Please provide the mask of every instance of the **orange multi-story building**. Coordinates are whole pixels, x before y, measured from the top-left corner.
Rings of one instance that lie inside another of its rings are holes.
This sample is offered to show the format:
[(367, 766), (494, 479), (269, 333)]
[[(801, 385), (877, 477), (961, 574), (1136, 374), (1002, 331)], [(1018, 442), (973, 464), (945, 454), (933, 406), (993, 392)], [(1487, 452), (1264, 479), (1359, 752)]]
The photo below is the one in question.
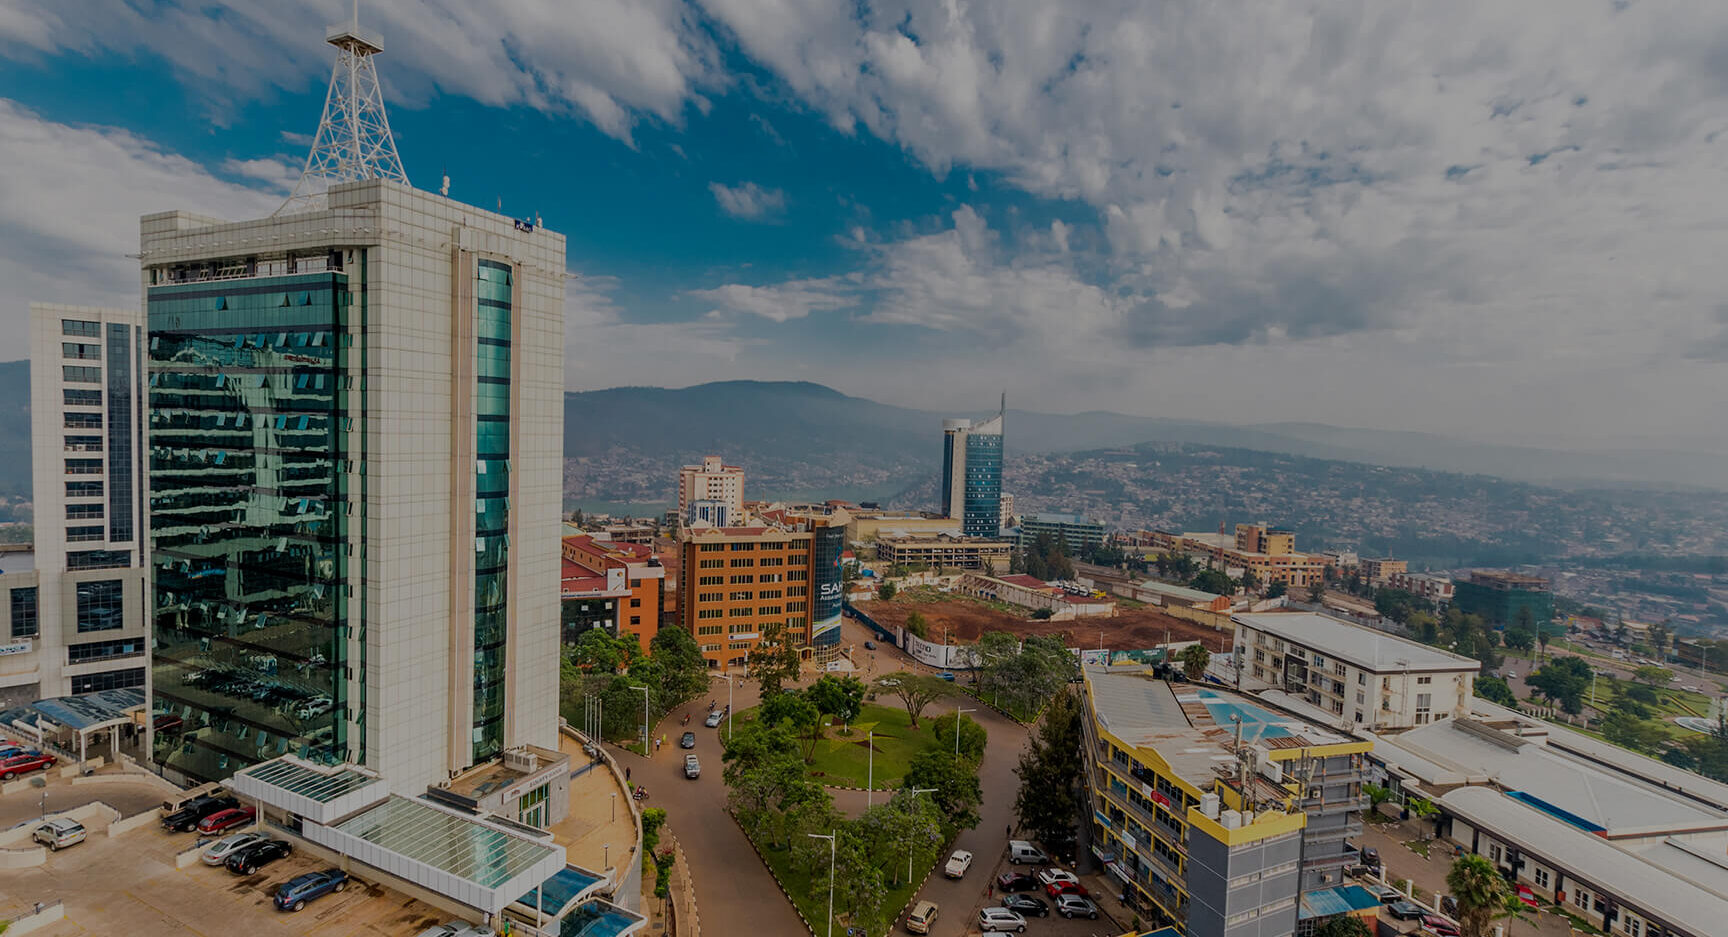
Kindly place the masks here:
[(654, 556), (652, 547), (641, 544), (600, 539), (588, 534), (563, 537), (563, 557), (567, 563), (574, 563), (614, 580), (621, 572), (626, 592), (617, 597), (616, 631), (620, 635), (632, 635), (645, 654), (660, 625), (664, 591), (665, 570)]
[(808, 653), (814, 533), (809, 529), (797, 530), (764, 525), (752, 527), (704, 527), (685, 530), (680, 540), (677, 611), (679, 624), (692, 634), (711, 668), (726, 669), (744, 666), (748, 654), (759, 646), (764, 628), (770, 623), (785, 622), (788, 640)]

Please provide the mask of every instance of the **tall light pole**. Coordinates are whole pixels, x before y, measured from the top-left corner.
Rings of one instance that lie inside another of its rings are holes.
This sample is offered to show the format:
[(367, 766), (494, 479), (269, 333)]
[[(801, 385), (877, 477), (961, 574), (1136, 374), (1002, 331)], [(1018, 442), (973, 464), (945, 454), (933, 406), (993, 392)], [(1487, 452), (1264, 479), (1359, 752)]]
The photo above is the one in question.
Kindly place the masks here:
[(967, 713), (976, 712), (976, 709), (966, 709), (962, 708), (957, 705), (956, 710), (955, 749), (955, 754), (958, 756), (960, 752), (960, 727), (962, 714)]
[(614, 792), (610, 795), (611, 799), (611, 820), (615, 822), (616, 818), (616, 813), (617, 793)]
[(827, 937), (832, 937), (834, 914), (833, 906), (835, 885), (835, 860), (837, 848), (837, 841), (836, 833), (826, 834), (807, 833), (806, 835), (812, 838), (826, 839), (830, 842), (831, 850), (830, 873), (830, 881), (828, 901), (828, 914)]
[[(908, 842), (908, 860), (907, 883), (910, 884), (913, 858), (912, 844), (909, 835)], [(909, 807), (918, 794), (935, 792), (935, 788), (915, 788), (910, 791), (909, 802)]]
[(644, 757), (651, 755), (649, 740), (650, 721), (649, 714), (650, 689), (646, 686), (631, 687), (644, 693), (644, 716), (643, 727)]
[(867, 776), (867, 811), (872, 806), (873, 800), (873, 728), (867, 732), (867, 757), (868, 761)]
[(728, 742), (732, 739), (732, 720), (733, 696), (734, 677), (728, 673), (720, 673), (715, 675), (728, 682), (728, 701), (726, 711), (726, 737)]

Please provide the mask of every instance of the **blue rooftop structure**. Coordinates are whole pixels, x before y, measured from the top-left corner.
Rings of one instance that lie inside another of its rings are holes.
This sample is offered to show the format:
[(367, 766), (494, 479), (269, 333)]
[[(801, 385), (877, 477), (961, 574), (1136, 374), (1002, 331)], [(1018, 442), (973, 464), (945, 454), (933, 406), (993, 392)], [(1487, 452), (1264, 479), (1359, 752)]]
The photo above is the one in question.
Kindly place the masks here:
[(579, 903), (593, 896), (608, 882), (603, 875), (577, 867), (568, 865), (547, 879), (536, 889), (528, 892), (517, 899), (516, 904), (525, 908), (532, 914), (537, 894), (540, 913), (554, 919), (562, 916)]
[(1250, 741), (1287, 736), (1293, 734), (1283, 725), (1292, 721), (1292, 717), (1275, 714), (1259, 706), (1228, 696), (1204, 689), (1198, 689), (1197, 695), (1210, 713), (1215, 724), (1222, 727), (1233, 728), (1232, 715), (1241, 717), (1242, 739)]

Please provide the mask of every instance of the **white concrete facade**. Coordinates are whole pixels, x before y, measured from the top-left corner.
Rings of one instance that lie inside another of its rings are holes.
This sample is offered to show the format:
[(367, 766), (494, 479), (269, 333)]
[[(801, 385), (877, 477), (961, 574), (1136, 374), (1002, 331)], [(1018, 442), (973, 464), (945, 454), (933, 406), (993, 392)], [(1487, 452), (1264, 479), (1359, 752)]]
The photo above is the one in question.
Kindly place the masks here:
[(34, 683), (33, 698), (57, 697), (128, 686), (141, 688), (146, 683), (149, 622), (143, 555), (143, 441), (142, 318), (138, 310), (32, 303), (31, 308), (31, 416), (37, 633), (26, 638), (11, 622), (4, 643), (33, 641), (33, 650), (0, 660), (0, 688), (13, 688), (13, 699)]
[(1330, 714), (1335, 726), (1348, 730), (1380, 731), (1409, 728), (1469, 714), (1479, 661), (1311, 612), (1232, 615), (1236, 630), (1235, 644), (1242, 690), (1282, 689)]
[(206, 261), (274, 263), (336, 251), (365, 318), (356, 327), (365, 350), (347, 371), (361, 411), (348, 429), (347, 452), (363, 454), (341, 469), (351, 498), (363, 514), (349, 522), (349, 661), (354, 663), (348, 681), (350, 757), (388, 778), (394, 790), (412, 790), (443, 781), (473, 762), (475, 673), (477, 280), (482, 260), (505, 265), (512, 271), (509, 398), (508, 603), (503, 745), (557, 747), (559, 655), (559, 548), (562, 466), (565, 239), (560, 234), (396, 183), (372, 181), (333, 186), (325, 209), (230, 224), (175, 211), (142, 218), (142, 267), (146, 294), (155, 271)]
[[(705, 521), (710, 526), (726, 526), (741, 522), (744, 515), (744, 472), (741, 467), (725, 465), (721, 456), (705, 456), (701, 464), (684, 466), (680, 469), (678, 493), (680, 522), (688, 524), (699, 519), (692, 514), (699, 502), (708, 502), (710, 509)], [(712, 505), (716, 503), (725, 507), (725, 512), (717, 517), (712, 512)]]

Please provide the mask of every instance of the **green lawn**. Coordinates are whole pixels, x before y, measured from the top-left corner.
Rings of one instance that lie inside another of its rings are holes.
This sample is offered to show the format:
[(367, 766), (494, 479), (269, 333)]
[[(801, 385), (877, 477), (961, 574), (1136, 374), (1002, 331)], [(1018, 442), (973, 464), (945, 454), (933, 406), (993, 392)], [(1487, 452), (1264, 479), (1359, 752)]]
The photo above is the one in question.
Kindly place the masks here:
[[(770, 868), (791, 895), (794, 903), (819, 934), (827, 933), (826, 927), (828, 870), (824, 862), (817, 868), (794, 868), (789, 850), (757, 844)], [(917, 885), (942, 856), (940, 844), (912, 852), (912, 881), (906, 881), (907, 853), (901, 852), (884, 867), (885, 876), (890, 886), (883, 903), (885, 917), (892, 920), (913, 896)], [(835, 934), (844, 934), (848, 923), (837, 914), (834, 929)]]
[(912, 730), (906, 710), (900, 706), (881, 706), (867, 703), (851, 726), (849, 736), (839, 736), (840, 725), (829, 729), (830, 737), (817, 743), (809, 773), (827, 785), (862, 788), (866, 786), (870, 760), (865, 744), (874, 729), (874, 787), (878, 790), (896, 790), (913, 755), (936, 743), (929, 723), (942, 712), (935, 708), (928, 710), (916, 730)]

